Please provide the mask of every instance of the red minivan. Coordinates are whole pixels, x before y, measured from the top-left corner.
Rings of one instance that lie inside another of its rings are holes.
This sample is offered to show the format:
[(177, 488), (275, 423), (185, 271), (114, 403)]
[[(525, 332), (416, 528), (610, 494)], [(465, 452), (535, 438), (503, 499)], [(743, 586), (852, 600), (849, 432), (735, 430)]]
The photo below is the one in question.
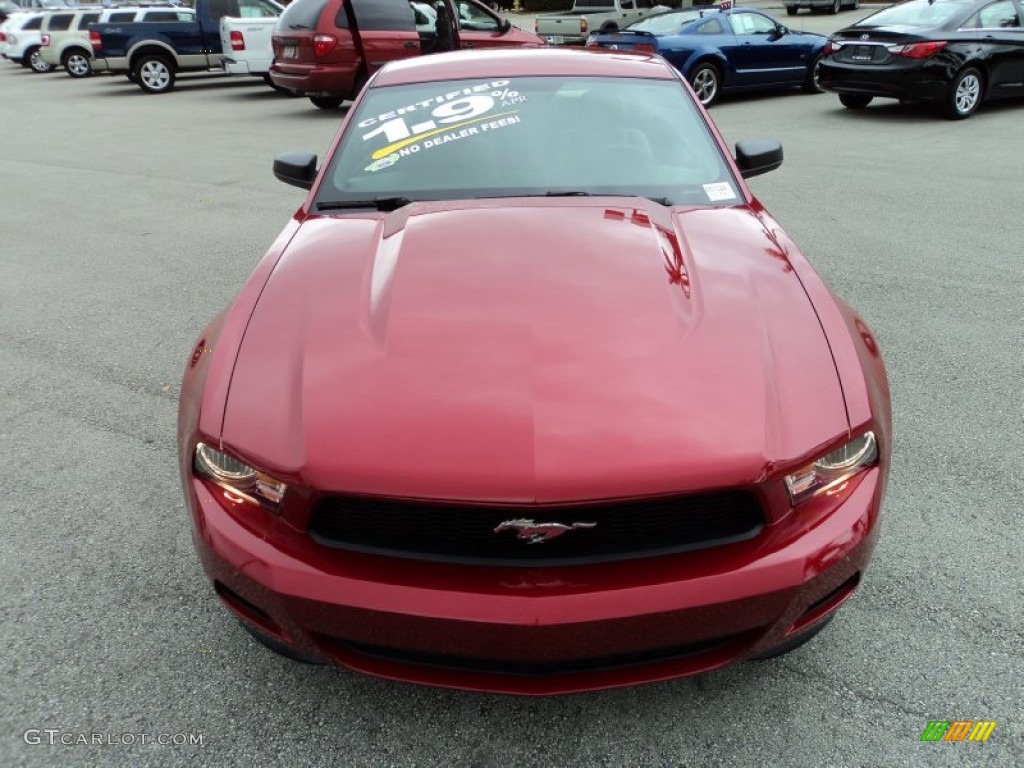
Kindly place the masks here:
[(354, 98), (368, 78), (388, 61), (444, 51), (471, 48), (544, 46), (545, 42), (535, 34), (517, 28), (477, 0), (436, 0), (430, 2), (415, 0), (295, 0), (280, 17), (272, 39), (274, 56), (269, 76), (276, 86), (310, 97), (313, 104), (324, 109), (336, 109), (344, 100)]

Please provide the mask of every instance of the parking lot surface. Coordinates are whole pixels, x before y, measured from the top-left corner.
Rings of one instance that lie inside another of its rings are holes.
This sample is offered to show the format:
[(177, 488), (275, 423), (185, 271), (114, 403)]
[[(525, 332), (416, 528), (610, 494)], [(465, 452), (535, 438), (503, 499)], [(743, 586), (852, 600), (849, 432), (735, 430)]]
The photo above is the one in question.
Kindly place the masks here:
[[(173, 94), (150, 97), (122, 78), (39, 75), (0, 61), (3, 145), (0, 155), (0, 443), (3, 449), (0, 539), (2, 686), (0, 690), (0, 766), (920, 766), (1024, 764), (1021, 517), (1024, 495), (1024, 324), (1021, 118), (1024, 104), (985, 107), (967, 122), (945, 122), (925, 108), (883, 103), (853, 114), (831, 95), (787, 94), (725, 99), (710, 112), (728, 140), (775, 136), (787, 150), (784, 166), (751, 185), (835, 290), (861, 311), (876, 333), (889, 368), (894, 398), (895, 449), (881, 540), (862, 588), (817, 640), (781, 660), (748, 663), (702, 677), (615, 691), (548, 699), (497, 697), (402, 685), (280, 659), (251, 640), (218, 603), (194, 556), (177, 473), (174, 434), (179, 380), (200, 329), (230, 300), (301, 200), (302, 192), (272, 179), (270, 159), (284, 149), (325, 152), (342, 116), (275, 93), (258, 81), (184, 76)], [(919, 738), (932, 720), (990, 720), (999, 723), (986, 743), (928, 743)]]

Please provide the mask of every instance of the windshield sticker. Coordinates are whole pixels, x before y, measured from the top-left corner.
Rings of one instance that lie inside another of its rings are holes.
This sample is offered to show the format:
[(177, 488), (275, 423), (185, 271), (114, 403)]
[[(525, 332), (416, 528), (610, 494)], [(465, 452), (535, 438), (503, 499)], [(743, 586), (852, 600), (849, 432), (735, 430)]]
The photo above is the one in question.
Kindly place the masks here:
[[(400, 157), (442, 144), (495, 130), (520, 122), (519, 110), (515, 109), (494, 113), (494, 109), (526, 102), (526, 97), (508, 88), (509, 80), (498, 80), (458, 90), (424, 100), (360, 121), (357, 127), (372, 129), (361, 135), (364, 142), (381, 136), (388, 144), (372, 152), (371, 158), (377, 162), (392, 155)], [(407, 119), (405, 114), (429, 110), (430, 119), (418, 120), (422, 115)], [(368, 171), (380, 170), (389, 166), (379, 166), (376, 162), (364, 169)]]
[(369, 172), (376, 172), (390, 167), (399, 161), (400, 157), (398, 154), (392, 154), (390, 155), (374, 161), (374, 162), (364, 168), (364, 171)]
[(704, 183), (703, 188), (709, 200), (713, 202), (716, 201), (735, 199), (736, 195), (731, 185), (726, 182), (705, 184)]

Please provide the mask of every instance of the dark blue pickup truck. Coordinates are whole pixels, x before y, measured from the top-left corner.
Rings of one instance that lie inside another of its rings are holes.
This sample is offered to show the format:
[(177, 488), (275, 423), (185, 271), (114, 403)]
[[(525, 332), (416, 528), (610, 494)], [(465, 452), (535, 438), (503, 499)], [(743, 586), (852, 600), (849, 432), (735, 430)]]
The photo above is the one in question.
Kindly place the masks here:
[(92, 24), (89, 28), (94, 70), (126, 74), (147, 93), (164, 93), (173, 89), (177, 73), (220, 69), (222, 50), (219, 26), (222, 17), (245, 17), (257, 15), (256, 9), (273, 5), (262, 0), (196, 0), (194, 8), (168, 8), (155, 18), (151, 12), (145, 22)]

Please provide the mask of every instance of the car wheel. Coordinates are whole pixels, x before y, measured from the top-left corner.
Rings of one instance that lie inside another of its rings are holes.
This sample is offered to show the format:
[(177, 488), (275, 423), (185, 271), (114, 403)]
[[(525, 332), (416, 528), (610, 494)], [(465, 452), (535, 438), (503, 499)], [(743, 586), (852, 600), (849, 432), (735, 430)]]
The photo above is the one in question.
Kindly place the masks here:
[(89, 56), (79, 50), (75, 50), (68, 53), (64, 56), (63, 66), (68, 75), (73, 78), (82, 78), (90, 76), (92, 72), (91, 62)]
[(144, 55), (137, 60), (133, 69), (136, 84), (146, 92), (156, 94), (168, 92), (173, 88), (175, 80), (175, 72), (173, 66), (165, 57), (158, 55)]
[(868, 95), (843, 93), (839, 95), (840, 102), (845, 108), (857, 110), (866, 108), (874, 98)]
[(804, 82), (802, 86), (804, 92), (812, 94), (822, 93), (823, 89), (819, 83), (820, 65), (823, 57), (820, 53), (813, 57), (808, 66), (807, 74)]
[(857, 10), (860, 8), (861, 0), (853, 0), (852, 5), (852, 10)]
[(830, 11), (834, 16), (840, 12), (842, 5), (842, 0), (833, 0), (833, 3), (831, 7)]
[(819, 634), (832, 620), (835, 614), (832, 614), (809, 630), (760, 655), (753, 657), (756, 660), (768, 660), (776, 658), (789, 653), (804, 645)]
[(53, 70), (54, 66), (42, 60), (42, 54), (40, 48), (36, 47), (27, 52), (25, 59), (28, 63), (29, 68), (36, 73), (47, 73)]
[(983, 94), (983, 79), (980, 71), (972, 67), (967, 67), (959, 72), (951, 84), (946, 100), (945, 108), (946, 116), (952, 119), (963, 119), (971, 116), (976, 110), (981, 102)]
[(708, 61), (697, 65), (690, 75), (690, 81), (693, 89), (700, 103), (705, 107), (711, 106), (718, 97), (720, 88), (720, 77), (718, 69)]
[(333, 110), (338, 109), (344, 100), (342, 97), (330, 97), (310, 96), (310, 101), (318, 108), (326, 110)]
[(796, 16), (798, 12), (798, 8), (794, 7), (787, 7), (786, 10), (787, 15), (792, 16)]
[(267, 648), (282, 656), (301, 663), (315, 665), (321, 665), (323, 662), (305, 655), (284, 643), (261, 632), (250, 626), (244, 621), (239, 620), (239, 624), (256, 640)]

